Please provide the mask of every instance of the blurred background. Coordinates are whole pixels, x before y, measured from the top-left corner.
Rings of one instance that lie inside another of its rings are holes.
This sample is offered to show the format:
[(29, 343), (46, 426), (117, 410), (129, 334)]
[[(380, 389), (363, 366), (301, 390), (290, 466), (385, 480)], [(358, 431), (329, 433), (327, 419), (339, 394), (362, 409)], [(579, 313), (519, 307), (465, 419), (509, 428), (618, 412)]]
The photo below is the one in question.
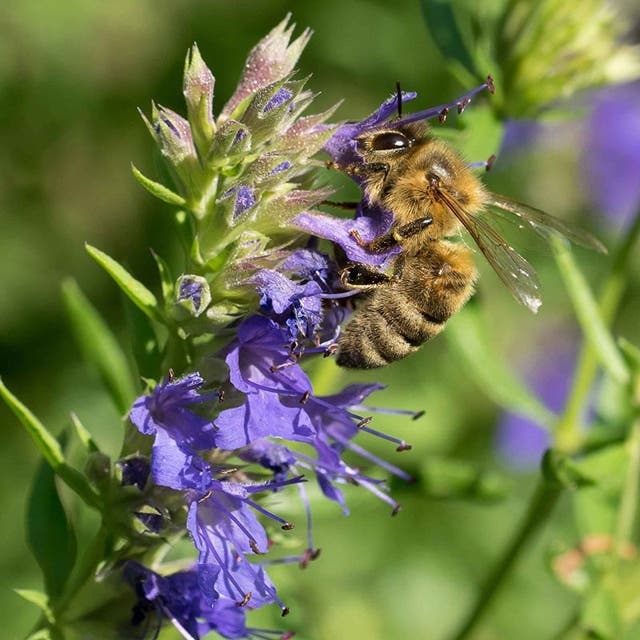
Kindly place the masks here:
[[(0, 5), (0, 373), (8, 386), (56, 433), (66, 426), (72, 408), (105, 448), (115, 454), (122, 422), (103, 391), (96, 373), (83, 364), (65, 319), (60, 296), (60, 281), (72, 274), (118, 335), (123, 332), (124, 306), (117, 288), (83, 250), (86, 241), (122, 262), (154, 291), (157, 287), (149, 247), (166, 256), (172, 255), (170, 209), (143, 191), (130, 174), (131, 161), (150, 177), (155, 177), (153, 144), (135, 109), (149, 110), (151, 99), (182, 113), (181, 79), (184, 55), (195, 40), (216, 78), (214, 111), (219, 110), (234, 89), (249, 49), (291, 10), (299, 31), (308, 25), (315, 33), (300, 62), (303, 75), (312, 73), (311, 89), (321, 92), (313, 108), (318, 112), (344, 98), (337, 119), (361, 118), (376, 108), (400, 80), (403, 88), (418, 91), (417, 109), (447, 101), (468, 90), (454, 81), (429, 38), (418, 1), (324, 0), (320, 3), (279, 0), (112, 0), (107, 3), (85, 0), (24, 0)], [(277, 566), (271, 575), (292, 612), (286, 623), (302, 639), (438, 639), (453, 631), (471, 604), (478, 583), (522, 513), (545, 440), (542, 433), (506, 418), (477, 385), (474, 376), (444, 335), (425, 347), (419, 354), (373, 374), (346, 373), (325, 362), (317, 373), (319, 392), (329, 392), (353, 381), (378, 380), (390, 385), (371, 404), (426, 412), (418, 422), (387, 414), (376, 418), (376, 427), (412, 442), (413, 450), (400, 454), (363, 436), (360, 443), (413, 473), (420, 481), (410, 487), (395, 484), (395, 495), (405, 508), (397, 518), (390, 518), (388, 508), (364, 492), (348, 487), (349, 519), (325, 499), (316, 501), (314, 534), (323, 556), (306, 570)], [(640, 89), (636, 84), (594, 120), (594, 111), (606, 96), (581, 96), (571, 104), (572, 118), (543, 126), (513, 126), (488, 182), (495, 191), (535, 205), (596, 233), (609, 246), (614, 246), (640, 200), (633, 189), (622, 205), (608, 207), (593, 187), (601, 178), (586, 161), (599, 153), (592, 132), (617, 118), (617, 106), (635, 104), (635, 134), (640, 139)], [(579, 333), (549, 250), (531, 238), (519, 236), (513, 241), (536, 267), (543, 285), (544, 305), (536, 318), (517, 305), (485, 266), (476, 305), (495, 337), (487, 347), (531, 384), (558, 408), (579, 342)], [(39, 588), (39, 572), (25, 541), (25, 505), (38, 459), (33, 444), (4, 405), (0, 405), (3, 535), (0, 551), (0, 606), (4, 638), (23, 638), (37, 618), (34, 608), (12, 592), (13, 587)], [(551, 638), (571, 614), (573, 595), (557, 583), (542, 560), (555, 543), (573, 541), (571, 516), (561, 504), (554, 520), (518, 567), (486, 622), (483, 638)], [(447, 500), (428, 481), (432, 469), (452, 461), (467, 462), (486, 479), (487, 492)], [(640, 283), (637, 274), (625, 298), (615, 330), (637, 343)], [(608, 267), (607, 258), (578, 249), (575, 255), (596, 289)], [(249, 620), (259, 626), (283, 627), (276, 611), (263, 611)], [(299, 506), (279, 494), (279, 509), (303, 520)], [(621, 7), (631, 32), (639, 14)], [(497, 149), (488, 149), (474, 160), (483, 160)]]

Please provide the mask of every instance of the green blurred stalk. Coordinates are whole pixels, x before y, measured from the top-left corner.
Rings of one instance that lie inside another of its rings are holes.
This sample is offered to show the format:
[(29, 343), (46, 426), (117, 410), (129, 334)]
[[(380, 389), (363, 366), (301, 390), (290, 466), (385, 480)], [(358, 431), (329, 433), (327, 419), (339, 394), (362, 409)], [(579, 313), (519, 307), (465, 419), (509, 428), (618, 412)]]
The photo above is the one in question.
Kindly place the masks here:
[[(569, 454), (574, 453), (580, 449), (584, 437), (581, 428), (581, 416), (590, 395), (598, 368), (598, 360), (596, 351), (590, 341), (585, 341), (579, 356), (571, 390), (562, 416), (558, 421), (555, 431), (555, 447), (558, 451)], [(599, 299), (600, 314), (605, 324), (611, 326), (619, 307), (626, 285), (626, 278), (632, 254), (632, 250), (640, 234), (640, 212), (638, 212), (628, 232), (624, 237), (614, 257), (611, 270)]]
[(554, 508), (562, 492), (563, 487), (560, 483), (541, 477), (535, 490), (525, 515), (507, 548), (498, 563), (486, 578), (479, 591), (479, 596), (473, 608), (455, 635), (452, 636), (452, 640), (463, 640), (467, 638), (493, 599), (495, 595), (512, 568), (519, 555), (531, 541), (534, 535), (548, 519)]
[[(519, 555), (531, 541), (536, 533), (549, 518), (562, 493), (563, 485), (542, 477), (532, 497), (526, 513), (508, 546), (482, 585), (476, 604), (451, 640), (463, 640), (468, 637), (493, 600), (496, 594), (513, 567)], [(576, 453), (582, 445), (581, 418), (583, 408), (588, 400), (598, 367), (598, 355), (592, 341), (585, 340), (580, 354), (572, 387), (564, 412), (555, 429), (556, 449), (565, 454)], [(611, 270), (599, 300), (598, 306), (604, 325), (610, 326), (618, 310), (624, 291), (633, 248), (640, 234), (640, 210), (615, 254)], [(634, 466), (630, 473), (629, 484), (635, 482), (629, 491), (628, 508), (622, 504), (617, 538), (627, 535), (634, 525), (635, 518), (637, 473), (640, 473), (640, 447), (637, 456), (638, 469)]]

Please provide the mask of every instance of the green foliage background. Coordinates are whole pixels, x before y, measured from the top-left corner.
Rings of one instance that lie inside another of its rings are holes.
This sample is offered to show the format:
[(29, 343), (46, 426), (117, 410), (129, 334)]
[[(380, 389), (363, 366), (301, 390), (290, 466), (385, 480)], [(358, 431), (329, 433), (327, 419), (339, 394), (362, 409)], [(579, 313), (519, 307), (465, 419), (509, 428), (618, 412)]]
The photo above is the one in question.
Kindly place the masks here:
[[(83, 364), (63, 313), (59, 283), (71, 273), (120, 336), (124, 333), (125, 306), (115, 286), (84, 252), (85, 241), (117, 258), (151, 288), (157, 288), (149, 246), (165, 256), (175, 250), (168, 210), (143, 191), (130, 174), (131, 160), (147, 175), (156, 176), (151, 143), (135, 107), (148, 111), (151, 98), (182, 113), (181, 76), (185, 51), (195, 40), (216, 78), (216, 111), (232, 92), (249, 49), (290, 10), (300, 28), (310, 26), (315, 33), (300, 62), (303, 73), (313, 73), (311, 87), (322, 92), (314, 106), (317, 112), (345, 97), (338, 118), (361, 118), (393, 90), (396, 82), (419, 92), (418, 107), (441, 103), (467, 90), (454, 82), (428, 37), (418, 2), (375, 0), (297, 2), (282, 0), (112, 0), (107, 3), (88, 0), (24, 0), (0, 5), (0, 360), (4, 380), (54, 432), (66, 426), (72, 406), (99, 442), (114, 454), (121, 436), (120, 421), (95, 372)], [(443, 500), (433, 496), (423, 478), (441, 458), (466, 461), (490, 473), (504, 471), (492, 445), (499, 409), (485, 395), (444, 335), (410, 358), (374, 374), (343, 373), (325, 360), (315, 372), (318, 392), (329, 392), (351, 381), (380, 380), (390, 385), (372, 403), (427, 412), (418, 423), (391, 416), (376, 417), (376, 426), (411, 441), (414, 450), (401, 454), (374, 442), (371, 448), (424, 480), (410, 487), (395, 486), (405, 510), (392, 520), (386, 507), (358, 489), (346, 491), (352, 515), (344, 519), (336, 506), (321, 498), (315, 503), (315, 536), (323, 556), (303, 572), (292, 566), (274, 569), (273, 577), (292, 612), (284, 626), (298, 630), (298, 638), (367, 639), (440, 638), (453, 631), (472, 602), (477, 583), (505, 543), (532, 488), (532, 475), (509, 471), (504, 500)], [(3, 543), (0, 547), (0, 606), (3, 638), (22, 638), (36, 619), (35, 610), (11, 591), (14, 587), (39, 588), (39, 573), (25, 541), (25, 504), (39, 459), (32, 444), (4, 405), (0, 405)], [(579, 172), (582, 140), (581, 127), (567, 124), (549, 147), (533, 147), (499, 162), (489, 180), (494, 190), (531, 203), (595, 231), (611, 247), (619, 234), (598, 212), (590, 211)], [(549, 250), (527, 238), (517, 238), (518, 246), (540, 272), (545, 302), (537, 318), (520, 309), (484, 265), (479, 297), (482, 312), (494, 338), (488, 348), (523, 374), (534, 358), (544, 359), (548, 338), (578, 331)], [(556, 516), (508, 582), (496, 607), (488, 615), (481, 638), (550, 638), (572, 615), (574, 596), (555, 581), (543, 558), (558, 543), (577, 543), (567, 505), (561, 504)], [(637, 265), (615, 331), (638, 344), (639, 280)], [(607, 269), (607, 258), (580, 250), (575, 255), (595, 288)], [(303, 522), (299, 505), (279, 494), (280, 509)], [(281, 626), (275, 612), (262, 612), (251, 620)], [(496, 149), (488, 149), (472, 160), (481, 160)]]

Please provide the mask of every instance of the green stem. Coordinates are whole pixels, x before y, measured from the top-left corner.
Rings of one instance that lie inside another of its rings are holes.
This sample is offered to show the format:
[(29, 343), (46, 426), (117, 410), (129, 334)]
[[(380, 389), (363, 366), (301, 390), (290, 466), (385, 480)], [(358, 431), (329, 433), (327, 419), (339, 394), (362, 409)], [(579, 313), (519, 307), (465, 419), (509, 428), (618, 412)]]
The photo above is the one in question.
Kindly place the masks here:
[(629, 437), (627, 445), (629, 449), (629, 463), (621, 500), (615, 534), (616, 550), (620, 557), (624, 554), (625, 548), (633, 539), (638, 501), (640, 474), (640, 419), (635, 419)]
[(562, 485), (542, 478), (535, 490), (527, 510), (512, 540), (497, 564), (486, 578), (480, 590), (476, 603), (456, 634), (452, 636), (452, 640), (462, 640), (468, 637), (482, 616), (489, 607), (499, 589), (510, 572), (519, 555), (531, 541), (534, 535), (549, 518), (562, 492)]
[[(598, 369), (598, 361), (596, 352), (590, 341), (585, 341), (579, 356), (572, 387), (564, 412), (557, 425), (555, 433), (555, 448), (565, 453), (573, 453), (580, 449), (583, 437), (581, 430), (581, 418), (584, 407), (588, 400)], [(624, 234), (622, 241), (614, 256), (610, 272), (600, 296), (598, 305), (603, 322), (609, 327), (615, 318), (625, 289), (632, 250), (640, 234), (640, 211), (636, 216), (628, 232)]]

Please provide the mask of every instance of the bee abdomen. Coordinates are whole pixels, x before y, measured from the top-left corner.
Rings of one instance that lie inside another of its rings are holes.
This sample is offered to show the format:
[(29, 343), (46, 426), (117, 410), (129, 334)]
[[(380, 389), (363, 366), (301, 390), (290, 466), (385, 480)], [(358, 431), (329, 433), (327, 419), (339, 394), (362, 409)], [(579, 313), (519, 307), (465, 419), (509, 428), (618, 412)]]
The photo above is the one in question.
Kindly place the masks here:
[(411, 260), (407, 260), (396, 282), (383, 285), (369, 293), (356, 310), (339, 341), (337, 364), (349, 368), (377, 368), (406, 357), (443, 330), (448, 319), (464, 305), (472, 293), (476, 277), (476, 272), (470, 253), (465, 247), (444, 242), (438, 242), (425, 253), (414, 255)]
[(421, 312), (412, 300), (396, 289), (375, 291), (363, 306), (358, 309), (347, 326), (339, 342), (340, 346), (337, 355), (337, 365), (351, 368), (377, 368), (403, 358), (415, 351), (426, 341), (433, 337), (444, 328), (444, 322), (436, 322), (426, 321)]

